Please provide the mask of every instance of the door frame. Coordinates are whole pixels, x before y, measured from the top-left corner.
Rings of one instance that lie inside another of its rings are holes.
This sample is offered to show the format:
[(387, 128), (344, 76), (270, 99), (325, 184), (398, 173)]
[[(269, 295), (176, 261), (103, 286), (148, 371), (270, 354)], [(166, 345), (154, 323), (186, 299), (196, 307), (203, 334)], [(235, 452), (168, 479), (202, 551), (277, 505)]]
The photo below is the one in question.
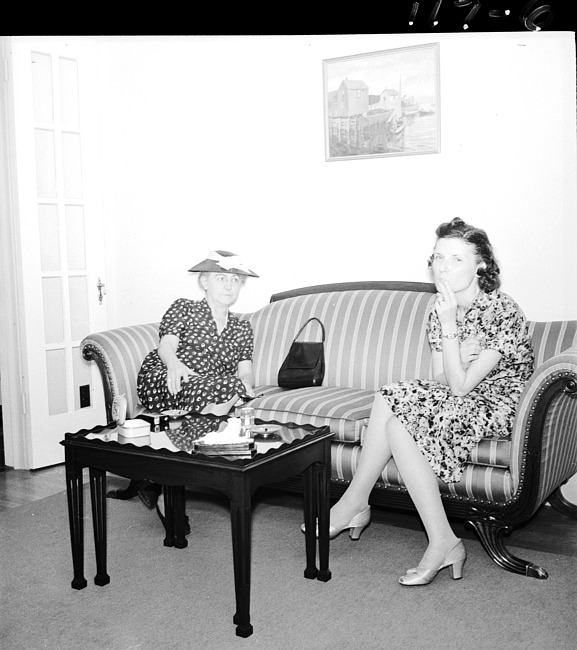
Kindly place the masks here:
[[(16, 469), (38, 468), (63, 461), (63, 450), (58, 444), (60, 438), (54, 436), (58, 417), (62, 418), (62, 435), (69, 424), (79, 428), (99, 419), (104, 409), (103, 397), (97, 369), (90, 363), (92, 393), (89, 408), (84, 411), (69, 405), (69, 411), (53, 414), (45, 413), (38, 399), (38, 376), (36, 361), (30, 359), (30, 354), (36, 354), (37, 339), (29, 336), (35, 325), (30, 309), (30, 295), (27, 290), (29, 278), (23, 214), (24, 200), (19, 195), (22, 180), (18, 177), (23, 159), (20, 155), (18, 136), (17, 93), (22, 91), (15, 88), (16, 74), (12, 57), (20, 44), (16, 41), (21, 37), (0, 36), (0, 58), (4, 72), (0, 92), (0, 340), (0, 362), (5, 458), (5, 464)], [(86, 251), (88, 261), (87, 288), (91, 287), (94, 275), (94, 288), (90, 300), (96, 304), (96, 275), (106, 279), (103, 224), (100, 220), (102, 215), (102, 193), (100, 174), (100, 158), (96, 120), (88, 118), (89, 129), (84, 131), (83, 147), (86, 176), (83, 199), (93, 220), (85, 232), (86, 242), (90, 241), (91, 250)], [(108, 306), (100, 300), (95, 310), (89, 306), (90, 328), (106, 329), (108, 322)], [(89, 69), (88, 79), (96, 79), (94, 40), (89, 37), (86, 49), (80, 47), (84, 70)], [(52, 452), (41, 459), (46, 448), (39, 446), (39, 441), (45, 433)], [(96, 102), (84, 93), (84, 106), (90, 107), (88, 112), (91, 116)], [(85, 85), (89, 95), (95, 92), (94, 87)], [(44, 419), (51, 424), (44, 433)], [(63, 422), (67, 416), (71, 422)], [(56, 43), (56, 52), (61, 45)]]
[(15, 159), (13, 99), (9, 82), (11, 73), (9, 53), (10, 37), (0, 37), (0, 56), (3, 76), (0, 91), (0, 276), (0, 338), (3, 342), (0, 352), (0, 366), (5, 464), (16, 469), (29, 468), (29, 421), (26, 415), (26, 386), (22, 360), (26, 351), (25, 347), (23, 302), (18, 298), (22, 289), (22, 276), (18, 213), (14, 176), (16, 168)]

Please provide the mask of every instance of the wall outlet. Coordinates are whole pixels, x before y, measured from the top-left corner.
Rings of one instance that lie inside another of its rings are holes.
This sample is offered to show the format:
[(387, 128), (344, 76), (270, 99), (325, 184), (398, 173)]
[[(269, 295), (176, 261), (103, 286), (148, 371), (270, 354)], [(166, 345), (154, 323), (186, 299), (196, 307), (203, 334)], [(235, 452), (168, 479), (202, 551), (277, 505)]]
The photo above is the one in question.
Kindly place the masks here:
[(91, 405), (90, 392), (90, 385), (83, 385), (79, 387), (80, 397), (80, 408), (88, 407)]

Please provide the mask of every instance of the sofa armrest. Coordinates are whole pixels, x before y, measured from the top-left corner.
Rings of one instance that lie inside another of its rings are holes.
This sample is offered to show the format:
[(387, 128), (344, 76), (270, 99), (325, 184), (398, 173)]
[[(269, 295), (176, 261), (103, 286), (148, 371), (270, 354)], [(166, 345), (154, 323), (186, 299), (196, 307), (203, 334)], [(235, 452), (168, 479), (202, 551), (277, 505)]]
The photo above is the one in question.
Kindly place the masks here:
[(86, 339), (81, 342), (81, 349), (83, 358), (88, 361), (94, 361), (99, 371), (102, 383), (105, 403), (106, 419), (108, 425), (113, 421), (112, 412), (112, 403), (117, 394), (116, 385), (111, 368), (107, 361), (106, 355), (104, 355), (100, 346), (89, 340)]
[(577, 472), (577, 347), (572, 347), (554, 356), (536, 368), (521, 397), (518, 407), (512, 436), (511, 471), (516, 497), (523, 512), (523, 518), (527, 518), (561, 485)]
[(158, 346), (158, 323), (150, 323), (113, 329), (89, 335), (81, 343), (81, 351), (84, 359), (96, 361), (103, 384), (107, 421), (112, 422), (112, 403), (115, 397), (125, 395), (127, 402), (127, 417), (132, 418), (137, 414), (139, 406), (138, 396), (136, 390), (138, 373), (143, 360), (147, 354)]

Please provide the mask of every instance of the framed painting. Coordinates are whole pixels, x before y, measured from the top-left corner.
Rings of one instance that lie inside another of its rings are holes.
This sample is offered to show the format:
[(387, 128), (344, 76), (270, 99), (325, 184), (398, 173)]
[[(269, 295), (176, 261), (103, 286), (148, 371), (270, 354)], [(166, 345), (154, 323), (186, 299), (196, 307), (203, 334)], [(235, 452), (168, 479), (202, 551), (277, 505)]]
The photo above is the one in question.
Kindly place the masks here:
[(326, 161), (379, 157), (436, 153), (440, 152), (440, 102), (439, 43), (428, 44), (323, 60), (323, 73), (325, 113), (325, 137)]

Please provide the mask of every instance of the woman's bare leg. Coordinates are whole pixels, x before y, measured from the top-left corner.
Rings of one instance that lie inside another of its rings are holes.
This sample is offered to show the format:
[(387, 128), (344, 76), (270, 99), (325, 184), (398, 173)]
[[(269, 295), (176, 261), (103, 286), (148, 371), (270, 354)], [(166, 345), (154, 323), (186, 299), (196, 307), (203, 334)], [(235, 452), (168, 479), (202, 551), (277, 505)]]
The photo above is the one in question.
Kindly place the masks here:
[(457, 539), (448, 521), (441, 499), (437, 477), (428, 461), (418, 447), (411, 435), (397, 418), (393, 417), (387, 423), (387, 438), (396, 464), (425, 528), (429, 541), (428, 547), (420, 563), (418, 568), (437, 570), (442, 563), (447, 552), (457, 543)]
[(339, 501), (331, 508), (330, 519), (330, 525), (338, 530), (347, 525), (354, 516), (366, 508), (371, 490), (391, 457), (391, 449), (387, 439), (386, 430), (387, 422), (392, 416), (392, 412), (384, 396), (380, 392), (376, 394), (363, 444), (359, 462), (351, 482)]
[(456, 543), (457, 539), (448, 521), (441, 499), (437, 478), (431, 466), (404, 425), (393, 415), (387, 400), (378, 392), (375, 399), (361, 453), (359, 463), (349, 486), (339, 501), (331, 509), (331, 526), (338, 530), (348, 524), (353, 517), (367, 506), (370, 493), (387, 463), (393, 457), (400, 473), (424, 525), (430, 544), (418, 567), (436, 569), (442, 562), (447, 551)]

